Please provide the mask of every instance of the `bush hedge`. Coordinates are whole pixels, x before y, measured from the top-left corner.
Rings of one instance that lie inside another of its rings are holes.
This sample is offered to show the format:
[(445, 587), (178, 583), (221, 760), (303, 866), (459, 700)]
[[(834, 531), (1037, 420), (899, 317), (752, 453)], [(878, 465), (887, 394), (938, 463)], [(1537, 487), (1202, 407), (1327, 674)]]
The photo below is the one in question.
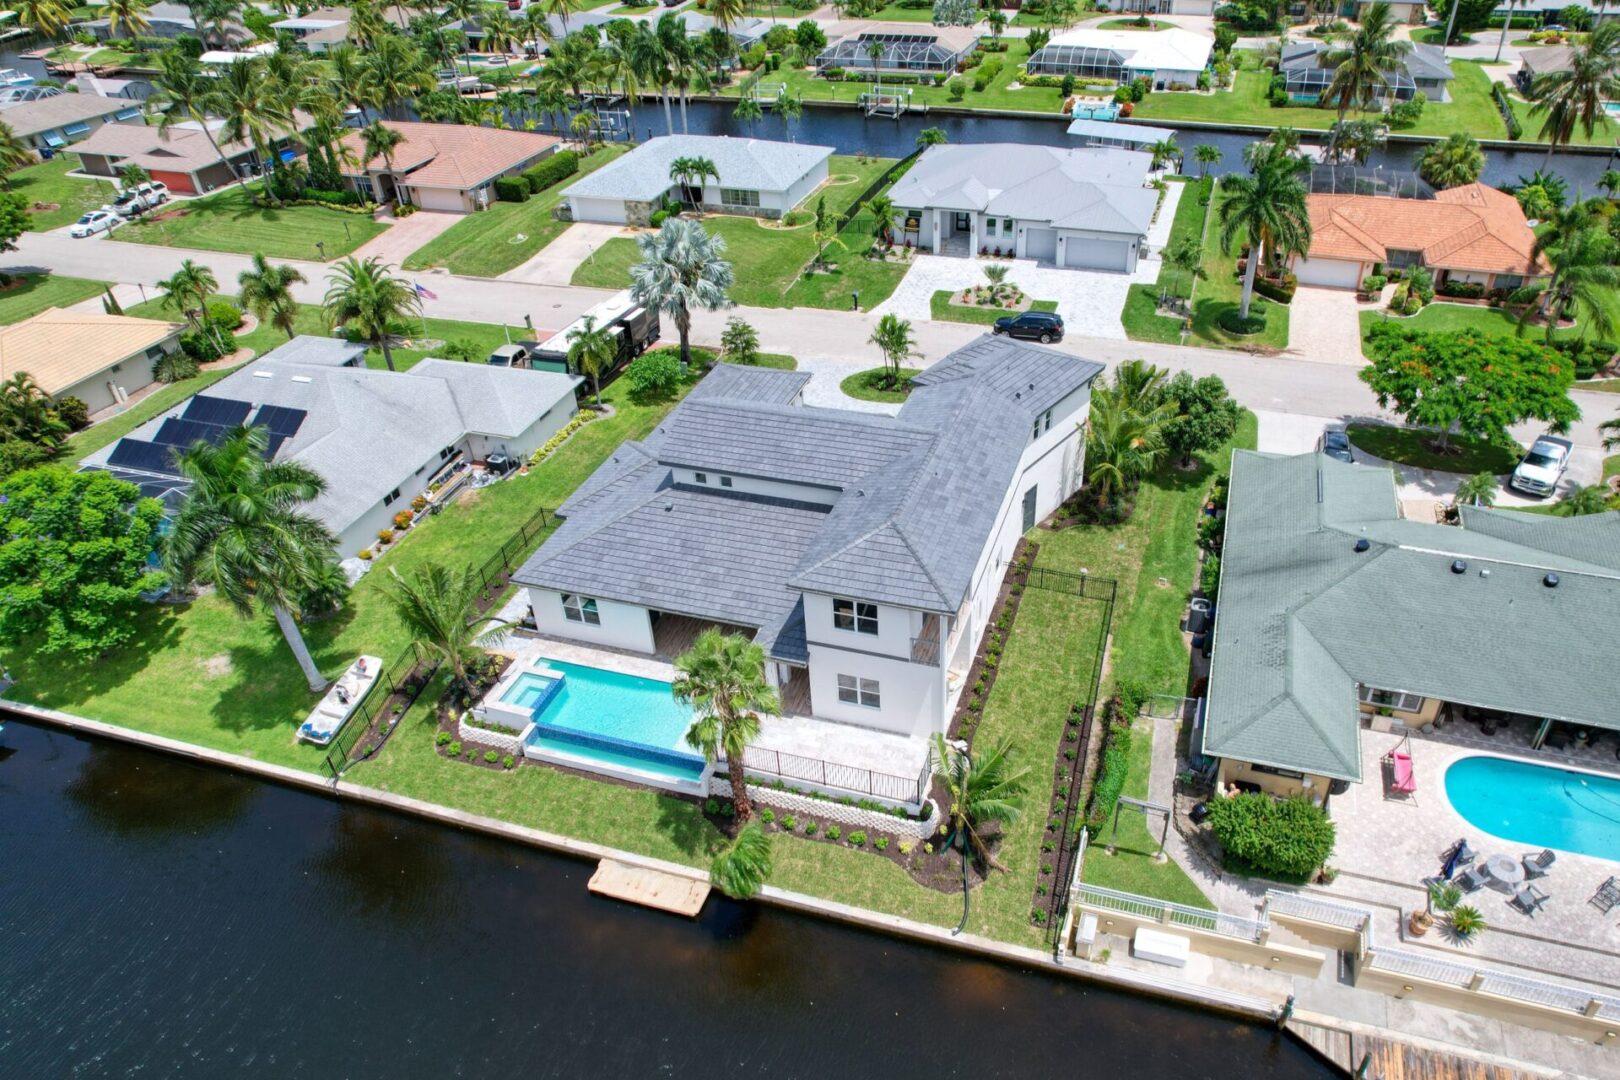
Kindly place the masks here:
[(506, 202), (521, 203), (527, 201), (531, 192), (528, 181), (522, 176), (516, 177), (500, 177), (494, 183), (494, 188), (497, 198), (501, 201)]
[(531, 193), (538, 194), (543, 190), (576, 173), (579, 167), (579, 153), (570, 150), (556, 153), (524, 172), (522, 176), (527, 183)]
[(1210, 801), (1208, 823), (1225, 851), (1227, 866), (1241, 873), (1261, 875), (1296, 882), (1308, 880), (1332, 853), (1336, 838), (1335, 826), (1322, 809), (1303, 798), (1277, 799), (1264, 793), (1245, 793)]
[(1509, 139), (1515, 141), (1522, 137), (1522, 128), (1509, 102), (1502, 84), (1492, 82), (1492, 96), (1504, 121)]
[(1620, 350), (1620, 346), (1611, 341), (1576, 339), (1554, 340), (1552, 347), (1571, 360), (1577, 378), (1591, 378), (1606, 367)]

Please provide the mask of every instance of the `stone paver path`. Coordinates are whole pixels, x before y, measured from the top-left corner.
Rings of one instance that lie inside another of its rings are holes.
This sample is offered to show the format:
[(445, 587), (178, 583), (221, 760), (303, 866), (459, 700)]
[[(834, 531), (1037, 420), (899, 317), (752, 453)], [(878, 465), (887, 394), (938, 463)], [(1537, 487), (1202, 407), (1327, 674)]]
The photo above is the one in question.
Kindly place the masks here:
[(582, 222), (573, 224), (560, 236), (524, 263), (498, 276), (502, 280), (567, 286), (579, 266), (607, 241), (616, 237), (634, 235), (631, 229), (618, 225)]
[(1350, 290), (1301, 286), (1297, 291), (1291, 305), (1288, 354), (1306, 360), (1363, 366), (1366, 362), (1362, 355), (1359, 311), (1354, 292)]

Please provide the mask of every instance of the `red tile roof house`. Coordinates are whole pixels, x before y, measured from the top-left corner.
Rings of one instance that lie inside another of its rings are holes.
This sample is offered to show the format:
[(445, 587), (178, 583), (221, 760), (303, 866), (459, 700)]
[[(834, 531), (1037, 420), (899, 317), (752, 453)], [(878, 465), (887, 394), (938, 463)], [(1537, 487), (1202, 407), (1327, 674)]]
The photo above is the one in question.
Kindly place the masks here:
[(562, 140), (550, 135), (465, 125), (387, 121), (384, 125), (404, 137), (392, 154), (391, 169), (381, 156), (360, 164), (365, 154), (360, 132), (350, 132), (342, 141), (354, 158), (340, 167), (350, 187), (375, 200), (408, 202), (423, 209), (462, 213), (483, 209), (496, 199), (492, 184), (499, 178), (516, 175), (556, 152)]
[(1362, 195), (1312, 194), (1307, 199), (1313, 237), (1307, 254), (1294, 260), (1293, 268), (1301, 284), (1354, 289), (1378, 264), (1397, 269), (1421, 264), (1433, 273), (1437, 288), (1447, 282), (1477, 284), (1487, 290), (1514, 289), (1550, 274), (1549, 265), (1533, 252), (1535, 236), (1515, 198), (1487, 185), (1476, 183), (1437, 192), (1433, 201)]

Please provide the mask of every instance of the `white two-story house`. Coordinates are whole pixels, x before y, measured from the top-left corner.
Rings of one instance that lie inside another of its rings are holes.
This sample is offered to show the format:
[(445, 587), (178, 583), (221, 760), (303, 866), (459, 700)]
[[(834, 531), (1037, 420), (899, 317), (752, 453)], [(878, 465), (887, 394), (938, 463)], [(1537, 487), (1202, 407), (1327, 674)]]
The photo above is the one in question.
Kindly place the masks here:
[(804, 406), (800, 398), (808, 374), (722, 365), (713, 370), (645, 441), (625, 443), (558, 511), (565, 523), (513, 577), (526, 588), (538, 628), (544, 634), (640, 653), (668, 655), (689, 638), (693, 622), (738, 627), (766, 649), (769, 676), (790, 711), (920, 739), (945, 729), (1018, 539), (1075, 491), (1081, 479), (1091, 384), (1103, 367), (1054, 350), (988, 335), (943, 359), (915, 379), (915, 388), (897, 416)]

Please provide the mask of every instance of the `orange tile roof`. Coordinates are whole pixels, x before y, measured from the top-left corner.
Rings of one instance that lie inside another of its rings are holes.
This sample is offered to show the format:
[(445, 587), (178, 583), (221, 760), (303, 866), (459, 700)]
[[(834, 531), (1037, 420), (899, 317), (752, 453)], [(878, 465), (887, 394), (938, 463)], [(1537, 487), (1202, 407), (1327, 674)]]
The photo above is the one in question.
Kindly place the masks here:
[[(384, 124), (404, 137), (392, 154), (393, 170), (408, 185), (464, 190), (477, 186), (561, 142), (556, 136), (467, 125), (388, 121)], [(343, 143), (358, 160), (364, 152), (363, 138), (357, 130), (344, 135)], [(380, 155), (363, 166), (344, 165), (344, 175), (360, 175), (362, 169), (382, 170), (386, 167)]]
[(1444, 269), (1534, 275), (1548, 273), (1547, 263), (1533, 254), (1534, 235), (1516, 199), (1481, 182), (1438, 192), (1434, 201), (1360, 195), (1312, 194), (1307, 198), (1313, 236), (1307, 257), (1382, 262), (1390, 249), (1422, 252), (1423, 265)]
[[(159, 344), (184, 329), (181, 324), (96, 312), (77, 312), (50, 307), (28, 319), (0, 329), (0, 377), (7, 378), (19, 372), (29, 372), (47, 395), (56, 395), (90, 377)], [(134, 378), (140, 386), (149, 380), (149, 369), (140, 364)]]

